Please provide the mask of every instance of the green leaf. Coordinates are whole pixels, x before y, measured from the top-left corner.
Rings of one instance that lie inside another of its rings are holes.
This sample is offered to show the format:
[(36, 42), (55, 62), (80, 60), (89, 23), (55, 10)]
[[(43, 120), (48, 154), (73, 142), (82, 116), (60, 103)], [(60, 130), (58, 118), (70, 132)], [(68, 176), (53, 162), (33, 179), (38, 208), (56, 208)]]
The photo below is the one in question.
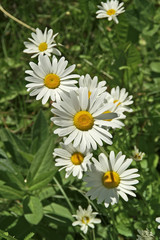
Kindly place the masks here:
[(54, 149), (54, 137), (52, 136), (50, 136), (43, 144), (39, 149), (34, 158), (30, 167), (29, 171), (28, 178), (27, 182), (30, 184), (30, 182), (38, 178), (39, 178), (40, 175), (43, 174), (47, 173), (49, 170), (53, 169), (53, 158), (52, 153)]
[(73, 219), (73, 218), (69, 210), (65, 207), (55, 203), (51, 203), (50, 205), (46, 206), (43, 208), (44, 212), (44, 213), (51, 214), (66, 218), (72, 221)]
[(123, 224), (119, 224), (121, 223), (117, 224), (117, 228), (118, 232), (124, 236), (128, 237), (132, 237), (133, 236), (132, 231), (132, 229), (131, 229), (125, 225)]
[(28, 234), (24, 239), (25, 240), (31, 240), (31, 236), (32, 237), (36, 234), (32, 232)]
[[(4, 232), (3, 230), (0, 230), (0, 239), (2, 239), (5, 240), (3, 239), (10, 240), (17, 240), (17, 239), (9, 235), (8, 232)], [(3, 238), (1, 238), (1, 237), (2, 237)]]
[(5, 129), (4, 129), (0, 131), (1, 140), (3, 141), (6, 147), (6, 148), (11, 155), (13, 160), (21, 166), (23, 166), (28, 167), (28, 163), (21, 153), (22, 152), (28, 152), (28, 149), (23, 141), (14, 134)]
[(33, 126), (32, 133), (32, 140), (31, 151), (32, 153), (36, 153), (37, 151), (40, 147), (46, 138), (47, 138), (48, 134), (48, 124), (46, 119), (42, 111), (40, 111)]
[(160, 62), (152, 62), (150, 65), (151, 70), (154, 72), (160, 73)]
[(8, 159), (6, 158), (8, 158), (5, 152), (1, 149), (0, 150), (0, 158)]
[(0, 185), (0, 195), (7, 199), (19, 199), (23, 198), (23, 192), (15, 189), (6, 185)]
[(31, 196), (30, 197), (26, 197), (23, 202), (23, 206), (24, 214), (25, 219), (30, 223), (36, 225), (40, 222), (43, 216), (43, 207), (40, 201), (37, 197)]
[(53, 178), (53, 177), (57, 171), (57, 169), (53, 169), (55, 170), (51, 170), (51, 171), (40, 174), (37, 178), (32, 180), (29, 184), (29, 190), (31, 191), (40, 189), (48, 184)]

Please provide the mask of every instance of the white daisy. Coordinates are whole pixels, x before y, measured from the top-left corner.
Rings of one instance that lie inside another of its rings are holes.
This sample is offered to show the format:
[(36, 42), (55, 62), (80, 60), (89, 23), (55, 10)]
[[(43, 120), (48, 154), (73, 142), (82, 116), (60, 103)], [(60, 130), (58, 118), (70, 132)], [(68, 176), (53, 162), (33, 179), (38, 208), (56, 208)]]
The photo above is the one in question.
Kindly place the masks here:
[(95, 218), (98, 213), (96, 212), (92, 212), (92, 208), (90, 204), (87, 209), (82, 209), (81, 205), (77, 211), (77, 214), (75, 215), (71, 215), (76, 218), (76, 221), (71, 224), (74, 226), (80, 225), (81, 227), (81, 231), (83, 231), (85, 235), (86, 234), (88, 230), (88, 227), (94, 228), (94, 224), (98, 224), (101, 223), (101, 220), (97, 218)]
[(69, 145), (65, 145), (65, 144), (61, 142), (60, 145), (63, 148), (57, 148), (55, 149), (53, 154), (56, 159), (55, 158), (56, 163), (55, 166), (60, 166), (62, 167), (58, 170), (60, 171), (63, 169), (67, 170), (66, 171), (66, 176), (65, 174), (66, 179), (71, 174), (73, 174), (74, 177), (77, 176), (79, 180), (80, 179), (81, 179), (83, 175), (83, 171), (86, 172), (88, 168), (91, 164), (90, 159), (91, 158), (93, 154), (88, 151), (88, 150), (84, 152), (81, 152), (79, 147), (75, 148), (73, 146), (71, 143)]
[(39, 55), (46, 55), (51, 56), (51, 54), (55, 54), (60, 56), (61, 54), (61, 53), (58, 49), (54, 48), (57, 44), (56, 44), (54, 39), (58, 34), (57, 32), (54, 36), (53, 34), (53, 30), (51, 28), (48, 32), (46, 27), (44, 33), (38, 28), (36, 28), (36, 33), (31, 33), (32, 37), (33, 38), (27, 38), (32, 42), (24, 42), (24, 44), (27, 49), (26, 48), (23, 52), (31, 54), (35, 54), (31, 57), (33, 58)]
[(67, 94), (62, 94), (62, 100), (57, 103), (52, 103), (53, 107), (52, 111), (56, 116), (51, 118), (55, 125), (61, 126), (53, 132), (61, 137), (69, 135), (63, 143), (67, 145), (73, 141), (73, 147), (80, 146), (82, 152), (86, 150), (86, 148), (91, 149), (89, 148), (97, 149), (97, 144), (103, 146), (103, 141), (108, 144), (112, 144), (111, 138), (112, 136), (108, 131), (103, 128), (103, 126), (111, 126), (112, 124), (111, 122), (102, 120), (105, 118), (110, 119), (117, 117), (117, 113), (111, 113), (103, 114), (104, 110), (109, 108), (114, 104), (107, 104), (101, 107), (101, 105), (104, 100), (103, 94), (97, 98), (98, 92), (96, 89), (92, 93), (89, 99), (88, 96), (88, 88), (80, 88), (77, 95), (77, 91), (71, 91)]
[(98, 95), (99, 95), (105, 92), (107, 88), (105, 85), (106, 85), (106, 82), (104, 81), (102, 81), (98, 83), (98, 77), (96, 76), (95, 75), (93, 79), (92, 79), (89, 74), (87, 74), (84, 76), (82, 75), (79, 80), (79, 86), (82, 87), (87, 87), (88, 89), (88, 94), (90, 98), (91, 93), (96, 89), (98, 89)]
[(107, 113), (117, 113), (118, 117), (114, 119), (105, 119), (105, 121), (110, 121), (112, 122), (112, 126), (111, 126), (113, 129), (118, 128), (122, 128), (124, 125), (125, 124), (120, 121), (121, 119), (125, 119), (126, 117), (123, 113), (119, 112), (116, 105), (114, 104), (111, 108), (104, 112), (104, 114)]
[(128, 96), (128, 91), (127, 93), (125, 88), (122, 88), (121, 91), (118, 85), (116, 88), (112, 88), (111, 91), (111, 93), (107, 93), (106, 101), (109, 103), (114, 103), (116, 107), (117, 113), (122, 113), (126, 111), (128, 112), (132, 112), (132, 109), (128, 107), (129, 104), (130, 106), (133, 102), (132, 98), (134, 97), (132, 95)]
[(28, 88), (27, 91), (31, 91), (29, 96), (33, 96), (37, 95), (36, 100), (38, 100), (42, 98), (42, 104), (45, 104), (48, 100), (50, 97), (52, 101), (59, 101), (63, 92), (63, 91), (68, 92), (71, 90), (75, 90), (78, 88), (74, 85), (78, 82), (77, 81), (72, 79), (79, 78), (79, 75), (75, 74), (70, 74), (75, 68), (75, 64), (70, 66), (71, 67), (66, 68), (68, 61), (66, 61), (64, 57), (61, 57), (59, 62), (55, 56), (52, 57), (52, 61), (51, 62), (48, 56), (40, 56), (39, 60), (38, 65), (30, 61), (30, 65), (32, 69), (33, 70), (29, 70), (25, 71), (26, 73), (30, 75), (25, 78), (25, 80), (31, 82), (25, 86)]
[[(156, 220), (156, 222), (160, 223), (160, 217), (157, 217)], [(160, 229), (160, 225), (158, 225), (158, 229)]]
[(91, 166), (91, 171), (87, 171), (87, 176), (83, 178), (87, 183), (87, 187), (91, 187), (91, 189), (87, 192), (87, 196), (91, 196), (91, 200), (98, 198), (97, 199), (97, 203), (99, 204), (103, 202), (104, 201), (105, 202), (105, 206), (108, 207), (111, 202), (112, 205), (118, 202), (120, 195), (125, 201), (129, 201), (128, 200), (127, 194), (128, 194), (134, 197), (137, 195), (132, 191), (137, 189), (132, 185), (138, 184), (138, 180), (133, 179), (139, 177), (139, 174), (134, 174), (139, 170), (135, 168), (134, 168), (127, 170), (126, 169), (128, 168), (132, 161), (132, 159), (126, 159), (125, 161), (125, 155), (122, 155), (122, 152), (119, 152), (116, 157), (113, 151), (110, 152), (110, 153), (109, 160), (102, 152), (99, 156), (99, 161), (98, 161), (94, 158), (92, 158), (94, 165)]
[(137, 235), (138, 239), (137, 237), (137, 240), (154, 240), (154, 236), (153, 236), (152, 232), (151, 232), (147, 229), (145, 230), (137, 230), (140, 235)]
[(99, 9), (101, 9), (96, 12), (97, 15), (96, 18), (108, 18), (109, 21), (113, 20), (118, 24), (119, 20), (118, 22), (117, 16), (122, 13), (125, 12), (124, 7), (122, 7), (124, 3), (123, 2), (119, 4), (119, 1), (115, 0), (110, 0), (112, 1), (107, 0), (107, 2), (106, 3), (102, 2), (101, 3), (102, 6), (98, 6)]
[(135, 161), (141, 161), (143, 158), (145, 154), (145, 153), (139, 151), (139, 149), (135, 146), (134, 145), (133, 158)]

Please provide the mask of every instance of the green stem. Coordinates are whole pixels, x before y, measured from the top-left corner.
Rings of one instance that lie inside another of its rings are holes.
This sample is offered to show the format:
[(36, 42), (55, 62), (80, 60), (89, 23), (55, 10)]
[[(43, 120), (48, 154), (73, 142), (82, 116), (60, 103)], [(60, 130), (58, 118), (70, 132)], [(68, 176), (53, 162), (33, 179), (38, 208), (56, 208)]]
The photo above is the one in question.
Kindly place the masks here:
[(0, 11), (1, 11), (7, 16), (21, 25), (35, 32), (36, 30), (25, 23), (13, 16), (5, 10), (2, 6), (1, 4), (0, 6)]
[(66, 200), (66, 201), (68, 204), (70, 208), (72, 213), (74, 213), (75, 212), (72, 204), (67, 196), (65, 192), (58, 181), (54, 176), (53, 179), (59, 188), (61, 192)]
[(93, 237), (93, 238), (91, 239), (96, 240), (95, 236), (95, 232), (93, 227), (92, 231)]
[(116, 226), (116, 222), (114, 216), (113, 208), (111, 204), (110, 209), (109, 213), (110, 211), (110, 216), (112, 220), (113, 224), (114, 229), (113, 227), (114, 232), (113, 230), (115, 237), (116, 240), (118, 236), (118, 234)]
[(104, 148), (104, 147), (99, 145), (99, 147), (102, 153), (104, 153), (108, 158), (108, 154)]

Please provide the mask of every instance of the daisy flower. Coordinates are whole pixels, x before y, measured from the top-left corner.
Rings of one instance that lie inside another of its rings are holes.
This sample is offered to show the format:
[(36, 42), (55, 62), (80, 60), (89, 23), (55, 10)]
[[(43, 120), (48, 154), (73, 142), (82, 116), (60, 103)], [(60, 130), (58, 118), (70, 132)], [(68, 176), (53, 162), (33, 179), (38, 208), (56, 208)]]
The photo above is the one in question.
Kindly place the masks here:
[(66, 171), (66, 173), (65, 177), (67, 178), (71, 173), (75, 178), (77, 175), (78, 179), (81, 179), (83, 175), (83, 171), (86, 172), (88, 168), (91, 164), (90, 159), (91, 158), (93, 154), (88, 151), (88, 150), (84, 152), (81, 152), (79, 147), (75, 148), (73, 146), (71, 142), (69, 145), (65, 145), (65, 144), (61, 142), (60, 145), (63, 148), (57, 148), (55, 149), (53, 154), (56, 159), (55, 158), (56, 163), (55, 166), (60, 166), (62, 167), (58, 170), (60, 171), (63, 169), (67, 170)]
[(135, 146), (134, 145), (133, 158), (135, 161), (141, 161), (143, 158), (145, 154), (145, 153), (139, 151), (139, 149)]
[(99, 161), (98, 161), (94, 158), (92, 158), (94, 165), (91, 166), (91, 171), (87, 171), (87, 176), (83, 178), (87, 183), (87, 187), (91, 187), (91, 189), (87, 192), (87, 196), (90, 196), (91, 200), (98, 198), (97, 199), (97, 203), (99, 204), (103, 202), (104, 201), (106, 207), (108, 207), (111, 202), (112, 205), (118, 202), (120, 196), (126, 201), (128, 201), (127, 193), (128, 194), (134, 197), (137, 195), (132, 191), (137, 189), (132, 185), (138, 184), (138, 180), (133, 179), (139, 177), (139, 174), (134, 174), (139, 170), (135, 168), (134, 168), (127, 170), (132, 161), (132, 159), (126, 159), (125, 161), (125, 155), (122, 155), (122, 152), (119, 152), (116, 157), (113, 150), (111, 151), (109, 156), (109, 160), (102, 152), (99, 156)]
[[(160, 223), (160, 217), (157, 217), (156, 220), (156, 222)], [(160, 229), (160, 225), (158, 225), (158, 229)]]
[(112, 88), (110, 93), (107, 92), (107, 95), (106, 100), (109, 104), (111, 102), (115, 104), (117, 111), (119, 114), (125, 112), (125, 111), (130, 112), (132, 112), (132, 109), (128, 107), (129, 104), (130, 106), (133, 102), (132, 98), (134, 97), (132, 95), (128, 96), (128, 91), (127, 93), (125, 88), (122, 88), (121, 91), (118, 85), (116, 88)]
[(75, 215), (71, 215), (76, 218), (76, 221), (71, 224), (74, 226), (80, 225), (81, 227), (81, 232), (82, 230), (84, 234), (86, 234), (88, 230), (88, 227), (94, 228), (94, 224), (98, 224), (101, 223), (101, 220), (97, 218), (95, 218), (98, 213), (96, 212), (92, 212), (92, 208), (90, 204), (87, 209), (82, 209), (81, 205), (80, 207), (79, 205), (79, 209), (77, 210), (77, 214)]
[(79, 147), (82, 152), (87, 149), (93, 148), (95, 151), (97, 148), (97, 144), (103, 146), (103, 141), (111, 145), (112, 143), (111, 139), (112, 135), (108, 131), (103, 128), (103, 126), (111, 126), (113, 123), (102, 120), (105, 118), (110, 119), (117, 117), (117, 113), (111, 113), (103, 114), (104, 110), (110, 108), (112, 105), (112, 103), (101, 107), (101, 105), (104, 99), (102, 95), (97, 98), (98, 91), (96, 90), (92, 92), (90, 98), (88, 98), (88, 88), (80, 88), (78, 92), (74, 91), (70, 91), (67, 96), (67, 94), (62, 94), (62, 101), (57, 102), (52, 104), (54, 108), (51, 110), (56, 116), (51, 118), (55, 125), (61, 126), (53, 132), (61, 137), (69, 135), (65, 140), (63, 144), (67, 145), (73, 142), (73, 147), (81, 146)]
[(137, 240), (154, 240), (154, 236), (153, 236), (152, 232), (151, 232), (147, 229), (145, 230), (137, 230), (140, 235), (137, 235), (138, 239), (137, 237)]
[(102, 2), (101, 3), (102, 6), (98, 6), (99, 9), (101, 9), (96, 12), (97, 15), (96, 18), (108, 18), (109, 21), (113, 20), (118, 24), (119, 20), (118, 22), (117, 16), (122, 13), (125, 12), (124, 7), (122, 7), (124, 3), (123, 2), (119, 4), (119, 1), (115, 0), (110, 0), (112, 1), (107, 0), (107, 2), (106, 3)]
[(124, 125), (125, 124), (120, 121), (121, 119), (125, 119), (126, 117), (123, 113), (119, 113), (119, 112), (115, 104), (111, 107), (111, 108), (104, 112), (104, 114), (107, 113), (117, 113), (118, 117), (114, 119), (105, 119), (105, 121), (110, 121), (112, 122), (112, 126), (111, 126), (113, 129), (118, 128), (122, 128)]
[(68, 92), (71, 90), (74, 90), (78, 88), (74, 85), (78, 82), (74, 78), (79, 78), (79, 75), (75, 74), (71, 74), (71, 73), (75, 68), (75, 64), (70, 66), (71, 67), (66, 68), (68, 61), (66, 61), (64, 57), (61, 57), (59, 62), (55, 56), (52, 57), (52, 61), (51, 62), (48, 56), (40, 56), (39, 60), (38, 65), (32, 62), (30, 62), (30, 67), (33, 69), (31, 70), (24, 71), (30, 75), (25, 78), (26, 81), (31, 82), (25, 86), (28, 88), (27, 91), (30, 91), (30, 96), (34, 96), (37, 95), (36, 100), (42, 99), (42, 104), (45, 104), (48, 100), (50, 97), (52, 101), (59, 101), (63, 92), (63, 91)]
[(53, 34), (53, 30), (51, 28), (48, 32), (46, 27), (44, 33), (38, 28), (36, 28), (36, 33), (31, 33), (32, 37), (33, 38), (27, 38), (31, 41), (29, 42), (24, 42), (24, 44), (26, 48), (23, 52), (31, 54), (33, 54), (31, 57), (33, 58), (39, 55), (46, 55), (51, 56), (51, 54), (59, 55), (60, 56), (61, 54), (59, 50), (55, 48), (54, 47), (58, 44), (56, 44), (54, 39), (58, 34), (57, 32), (54, 36)]
[(104, 81), (102, 81), (98, 83), (98, 77), (96, 76), (95, 75), (93, 79), (92, 79), (89, 74), (87, 74), (84, 76), (82, 75), (79, 80), (79, 87), (87, 87), (88, 89), (88, 94), (89, 98), (90, 96), (93, 91), (93, 90), (98, 89), (98, 95), (99, 95), (105, 92), (107, 88), (105, 85), (106, 85), (106, 82)]

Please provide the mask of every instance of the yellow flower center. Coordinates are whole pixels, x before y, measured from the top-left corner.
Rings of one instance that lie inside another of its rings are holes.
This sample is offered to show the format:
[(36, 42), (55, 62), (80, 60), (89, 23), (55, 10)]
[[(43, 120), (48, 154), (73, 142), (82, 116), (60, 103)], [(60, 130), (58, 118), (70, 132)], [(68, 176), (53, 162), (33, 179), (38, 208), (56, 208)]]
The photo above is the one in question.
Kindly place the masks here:
[(90, 98), (91, 94), (90, 90), (89, 92), (88, 90), (88, 100)]
[(92, 128), (92, 127), (94, 123), (94, 119), (90, 113), (86, 111), (80, 111), (76, 113), (73, 120), (74, 122), (74, 124), (79, 130), (86, 131)]
[(107, 188), (114, 188), (118, 186), (120, 182), (120, 179), (119, 174), (113, 171), (109, 171), (105, 173), (104, 174), (102, 178), (102, 181), (103, 185)]
[(46, 50), (47, 50), (48, 46), (46, 42), (42, 42), (42, 44), (41, 42), (38, 48), (40, 49), (38, 50), (42, 52)]
[(79, 165), (83, 162), (84, 158), (83, 154), (82, 154), (78, 152), (74, 153), (71, 157), (71, 160), (74, 165)]
[(113, 9), (109, 9), (108, 11), (107, 9), (107, 15), (111, 15), (110, 16), (115, 14), (117, 12)]
[(88, 224), (90, 220), (88, 216), (84, 216), (83, 218), (82, 216), (82, 223), (84, 224)]
[[(118, 100), (114, 100), (114, 103), (118, 102)], [(122, 103), (120, 102), (116, 105), (118, 106)]]
[(135, 153), (134, 158), (139, 159), (141, 159), (141, 155), (140, 154), (136, 154)]
[[(106, 111), (102, 114), (108, 113), (111, 113), (111, 111)], [(112, 119), (105, 119), (105, 121), (112, 121)]]
[(50, 73), (52, 74), (47, 74), (44, 79), (44, 85), (49, 88), (52, 89), (53, 89), (57, 88), (60, 84), (60, 79), (58, 75), (54, 74)]

